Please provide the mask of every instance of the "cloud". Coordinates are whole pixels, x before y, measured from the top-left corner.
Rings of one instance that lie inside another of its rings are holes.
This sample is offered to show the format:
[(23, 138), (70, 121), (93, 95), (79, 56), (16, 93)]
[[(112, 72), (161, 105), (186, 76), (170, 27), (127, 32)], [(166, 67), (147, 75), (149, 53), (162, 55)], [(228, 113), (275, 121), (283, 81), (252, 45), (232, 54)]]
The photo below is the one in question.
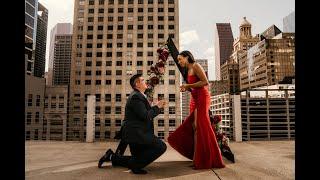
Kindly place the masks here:
[(185, 32), (184, 32), (180, 34), (180, 40), (181, 44), (180, 42), (181, 46), (183, 46), (188, 45), (195, 42), (199, 42), (200, 40), (198, 35), (196, 31), (197, 30), (190, 30)]

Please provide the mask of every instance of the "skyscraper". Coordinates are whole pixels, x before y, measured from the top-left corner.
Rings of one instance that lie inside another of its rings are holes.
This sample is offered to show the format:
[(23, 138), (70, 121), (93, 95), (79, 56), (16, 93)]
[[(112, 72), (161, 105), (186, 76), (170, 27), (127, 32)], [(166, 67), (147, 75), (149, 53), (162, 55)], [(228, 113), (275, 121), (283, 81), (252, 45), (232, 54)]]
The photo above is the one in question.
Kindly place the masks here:
[[(87, 95), (96, 95), (95, 114), (95, 140), (103, 140), (113, 138), (116, 132), (120, 130), (122, 120), (124, 119), (124, 109), (127, 97), (132, 90), (129, 84), (129, 80), (132, 74), (142, 73), (147, 80), (147, 71), (153, 63), (157, 62), (158, 58), (156, 50), (160, 46), (164, 44), (169, 36), (172, 38), (176, 46), (179, 47), (179, 16), (178, 1), (170, 0), (166, 1), (160, 0), (156, 1), (152, 0), (120, 0), (116, 1), (112, 0), (98, 1), (91, 0), (87, 1), (83, 0), (75, 1), (73, 34), (72, 45), (72, 53), (70, 87), (70, 114), (67, 133), (68, 140), (85, 140), (86, 132), (86, 127)], [(164, 80), (160, 81), (160, 85), (156, 85), (154, 97), (163, 97), (167, 100), (168, 105), (160, 115), (154, 119), (155, 134), (162, 138), (167, 138), (170, 132), (174, 131), (181, 121), (180, 91), (179, 87), (180, 81), (180, 74), (176, 67), (170, 55), (166, 69)]]
[(44, 77), (45, 67), (46, 48), (47, 32), (48, 12), (48, 10), (40, 3), (38, 3), (37, 23), (36, 38), (35, 56), (34, 65), (34, 76), (40, 77)]
[(287, 16), (283, 18), (283, 32), (289, 32), (294, 33), (295, 31), (295, 11), (292, 12)]
[(230, 23), (216, 23), (215, 36), (215, 66), (216, 80), (220, 80), (221, 79), (220, 70), (220, 66), (226, 62), (229, 58), (232, 53), (233, 47), (233, 41), (234, 41), (231, 27)]
[[(182, 120), (185, 120), (188, 116), (190, 112), (189, 110), (190, 96), (191, 96), (190, 92), (185, 92), (183, 93), (182, 94), (182, 100), (181, 98), (182, 104)], [(208, 60), (206, 59), (196, 59), (195, 61), (200, 64), (203, 68), (206, 74), (206, 75), (208, 79)]]
[[(70, 57), (68, 57), (70, 53), (70, 48), (68, 44), (65, 51), (64, 52), (64, 47), (56, 44), (63, 44), (66, 43), (66, 40), (68, 36), (72, 35), (72, 24), (70, 23), (57, 23), (52, 29), (50, 35), (50, 43), (49, 56), (48, 75), (47, 85), (53, 85), (53, 75), (54, 61), (55, 57), (58, 58), (57, 63), (58, 64), (62, 63), (61, 64), (62, 67), (65, 67), (65, 62), (69, 62), (67, 65), (70, 66), (70, 60), (71, 62)], [(57, 45), (58, 48), (56, 52), (55, 50), (55, 46)], [(65, 40), (63, 40), (63, 36), (67, 36)], [(59, 36), (59, 41), (56, 40), (57, 36)], [(58, 71), (62, 69), (61, 68), (56, 70)], [(65, 55), (69, 58), (66, 58), (64, 54), (67, 54)], [(69, 75), (71, 73), (67, 73), (69, 77)], [(70, 67), (69, 68), (68, 72), (70, 71)], [(55, 53), (57, 53), (56, 57)], [(71, 43), (71, 42), (72, 41), (68, 42)]]
[(30, 75), (34, 74), (33, 73), (34, 59), (34, 54), (36, 35), (37, 15), (38, 4), (38, 0), (26, 0), (25, 3), (25, 53), (28, 57), (27, 58), (27, 66), (26, 73)]
[(55, 37), (54, 50), (53, 73), (53, 85), (69, 85), (70, 77), (71, 65), (72, 43), (72, 34), (62, 34), (60, 35), (56, 35)]

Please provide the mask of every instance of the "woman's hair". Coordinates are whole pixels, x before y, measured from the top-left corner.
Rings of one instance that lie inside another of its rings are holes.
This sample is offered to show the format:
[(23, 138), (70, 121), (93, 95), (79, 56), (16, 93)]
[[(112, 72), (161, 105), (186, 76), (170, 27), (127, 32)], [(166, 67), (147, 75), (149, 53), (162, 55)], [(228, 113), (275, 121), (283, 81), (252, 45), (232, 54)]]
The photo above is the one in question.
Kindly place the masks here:
[(178, 54), (184, 57), (187, 57), (188, 62), (190, 63), (194, 63), (195, 61), (193, 56), (190, 51), (185, 50), (181, 52)]

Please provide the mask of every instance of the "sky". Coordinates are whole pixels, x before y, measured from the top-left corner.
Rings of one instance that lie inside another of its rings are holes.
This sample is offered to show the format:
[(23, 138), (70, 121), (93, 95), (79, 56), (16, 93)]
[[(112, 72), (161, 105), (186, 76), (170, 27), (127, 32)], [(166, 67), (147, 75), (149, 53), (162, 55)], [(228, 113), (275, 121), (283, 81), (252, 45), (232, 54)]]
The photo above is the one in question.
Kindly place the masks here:
[[(180, 44), (179, 51), (186, 50), (191, 51), (196, 59), (208, 59), (209, 76), (209, 80), (215, 80), (214, 59), (214, 33), (215, 23), (230, 23), (232, 28), (233, 36), (235, 38), (239, 36), (239, 26), (244, 16), (252, 24), (252, 36), (261, 33), (273, 24), (283, 31), (283, 18), (295, 10), (295, 0), (179, 0), (179, 46)], [(49, 53), (50, 35), (51, 29), (58, 23), (73, 23), (74, 0), (38, 0), (49, 10), (47, 41), (46, 64), (46, 72), (48, 68)]]

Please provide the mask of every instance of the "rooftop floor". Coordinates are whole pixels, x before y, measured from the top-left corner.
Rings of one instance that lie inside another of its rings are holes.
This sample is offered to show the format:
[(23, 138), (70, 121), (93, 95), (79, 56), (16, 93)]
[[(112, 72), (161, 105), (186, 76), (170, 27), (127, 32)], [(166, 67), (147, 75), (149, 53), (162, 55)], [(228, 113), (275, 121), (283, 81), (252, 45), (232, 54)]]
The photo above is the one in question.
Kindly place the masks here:
[[(149, 173), (145, 175), (136, 175), (131, 173), (127, 168), (119, 167), (112, 167), (110, 163), (105, 163), (103, 168), (99, 169), (97, 165), (98, 160), (105, 152), (107, 148), (111, 148), (115, 150), (118, 142), (97, 142), (93, 143), (75, 142), (47, 141), (26, 141), (25, 153), (26, 155), (25, 166), (26, 180), (68, 180), (119, 179), (125, 179), (129, 180), (134, 179), (187, 179), (216, 180), (220, 179), (225, 180), (236, 180), (243, 179), (247, 180), (256, 179), (294, 179), (294, 169), (295, 155), (294, 151), (295, 141), (252, 141), (239, 143), (231, 142), (230, 147), (235, 155), (236, 163), (232, 163), (224, 158), (226, 168), (220, 169), (194, 170), (190, 167), (192, 162), (179, 154), (167, 143), (167, 151), (159, 158), (145, 168)], [(125, 154), (130, 154), (128, 148)]]

